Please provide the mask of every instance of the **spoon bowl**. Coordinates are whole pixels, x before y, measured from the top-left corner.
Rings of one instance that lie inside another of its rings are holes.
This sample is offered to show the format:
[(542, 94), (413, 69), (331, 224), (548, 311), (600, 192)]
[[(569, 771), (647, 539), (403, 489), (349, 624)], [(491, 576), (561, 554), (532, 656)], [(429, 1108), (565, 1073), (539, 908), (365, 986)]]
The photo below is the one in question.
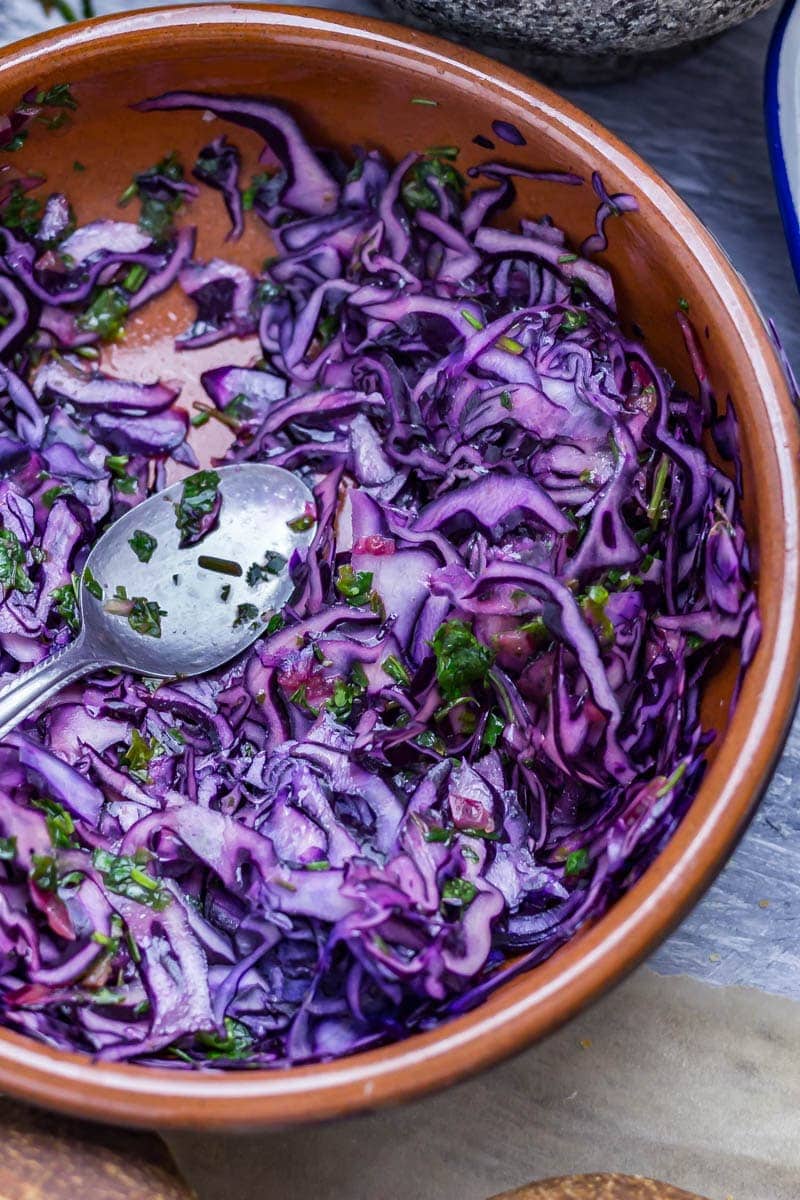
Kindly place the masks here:
[[(80, 601), (86, 638), (109, 665), (156, 676), (191, 676), (219, 667), (246, 649), (289, 598), (294, 588), (287, 568), (293, 554), (310, 546), (316, 523), (308, 514), (314, 511), (313, 494), (298, 477), (283, 469), (263, 464), (245, 463), (216, 469), (222, 502), (218, 524), (196, 544), (182, 547), (175, 514), (186, 480), (177, 482), (129, 511), (113, 524), (93, 548), (84, 570)], [(143, 635), (131, 625), (126, 609), (134, 598), (143, 598), (160, 608), (160, 636)], [(138, 532), (156, 540), (150, 558), (142, 559), (131, 544)], [(118, 588), (130, 599), (114, 603)]]
[(292, 556), (312, 545), (316, 523), (313, 494), (299, 478), (282, 468), (247, 462), (204, 473), (210, 496), (221, 500), (212, 528), (188, 544), (178, 523), (188, 481), (202, 479), (194, 475), (167, 488), (131, 509), (110, 527), (93, 547), (82, 573), (80, 591), (81, 629), (74, 641), (15, 679), (0, 695), (0, 740), (65, 684), (102, 667), (116, 667), (150, 676), (185, 677), (214, 669), (233, 659), (261, 635), (295, 589), (288, 569)]

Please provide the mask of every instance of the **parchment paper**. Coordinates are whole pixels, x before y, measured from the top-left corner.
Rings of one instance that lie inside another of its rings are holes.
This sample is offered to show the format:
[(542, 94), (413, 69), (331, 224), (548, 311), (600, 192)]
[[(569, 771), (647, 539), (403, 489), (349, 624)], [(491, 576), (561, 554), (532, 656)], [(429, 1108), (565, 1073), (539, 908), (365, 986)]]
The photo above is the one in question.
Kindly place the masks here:
[(595, 1171), (615, 1171), (652, 1176), (716, 1200), (797, 1200), (800, 1195), (800, 1004), (741, 988), (718, 988), (679, 977), (662, 978), (644, 967), (604, 1000), (544, 1044), (470, 1082), (416, 1104), (336, 1124), (273, 1135), (217, 1138), (201, 1135), (170, 1136), (167, 1140), (181, 1169), (202, 1200), (460, 1200), (478, 1200), (537, 1178)]

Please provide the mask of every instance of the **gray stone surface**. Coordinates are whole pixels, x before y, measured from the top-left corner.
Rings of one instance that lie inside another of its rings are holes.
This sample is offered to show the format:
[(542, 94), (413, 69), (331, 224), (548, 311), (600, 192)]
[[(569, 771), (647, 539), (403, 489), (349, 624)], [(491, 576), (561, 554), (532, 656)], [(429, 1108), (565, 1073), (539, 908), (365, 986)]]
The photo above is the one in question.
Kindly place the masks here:
[[(774, 13), (765, 13), (690, 58), (633, 80), (597, 88), (566, 89), (564, 93), (625, 139), (666, 177), (711, 229), (749, 283), (764, 312), (776, 319), (792, 362), (800, 366), (800, 299), (791, 273), (773, 193), (764, 139), (761, 103), (763, 62)], [(653, 957), (650, 964), (663, 973), (686, 973), (709, 982), (752, 986), (800, 999), (800, 807), (800, 719), (795, 726), (764, 802), (731, 861), (702, 902)], [(0, 0), (0, 44), (48, 24), (34, 0)], [(146, 6), (142, 0), (98, 0), (99, 12)], [(377, 8), (366, 0), (352, 0), (337, 7), (376, 16)]]
[(492, 0), (383, 0), (388, 12), (415, 25), (473, 45), (544, 77), (576, 81), (619, 77), (631, 73), (640, 65), (639, 57), (663, 56), (679, 46), (696, 45), (741, 22), (768, 6), (773, 0), (577, 0), (506, 0), (501, 5)]

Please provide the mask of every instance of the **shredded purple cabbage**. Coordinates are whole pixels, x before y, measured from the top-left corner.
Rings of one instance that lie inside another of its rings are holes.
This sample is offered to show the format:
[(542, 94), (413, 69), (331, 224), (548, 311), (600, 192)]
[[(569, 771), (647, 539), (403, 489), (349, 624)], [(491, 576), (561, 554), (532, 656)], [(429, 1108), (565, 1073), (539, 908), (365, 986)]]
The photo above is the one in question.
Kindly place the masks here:
[[(199, 151), (191, 185), (174, 155), (136, 175), (124, 199), (141, 210), (76, 228), (66, 196), (31, 199), (41, 180), (0, 181), (0, 667), (4, 681), (67, 644), (78, 626), (75, 582), (100, 531), (164, 482), (167, 458), (196, 467), (176, 384), (112, 378), (102, 365), (104, 344), (122, 335), (129, 313), (174, 285), (194, 300), (198, 319), (177, 340), (182, 351), (258, 332), (263, 358), (249, 367), (220, 365), (201, 378), (211, 403), (192, 419), (218, 418), (232, 430), (227, 462), (266, 460), (299, 472), (314, 489), (317, 531), (292, 601), (255, 646), (228, 668), (188, 682), (107, 673), (68, 688), (0, 747), (0, 1001), (3, 1023), (45, 1042), (113, 1061), (271, 1067), (337, 1057), (427, 1028), (473, 1005), (504, 979), (543, 960), (629, 888), (669, 839), (697, 791), (710, 734), (699, 724), (700, 687), (723, 642), (737, 646), (745, 668), (758, 643), (759, 623), (743, 521), (735, 412), (718, 411), (689, 318), (680, 314), (699, 394), (684, 394), (617, 321), (611, 276), (587, 255), (607, 246), (607, 219), (637, 206), (592, 180), (600, 204), (596, 229), (578, 251), (548, 217), (528, 217), (511, 230), (490, 223), (514, 199), (515, 179), (531, 180), (528, 209), (556, 202), (551, 183), (579, 186), (577, 177), (494, 161), (463, 176), (448, 146), (390, 163), (375, 150), (315, 151), (291, 115), (264, 99), (172, 93), (138, 106), (152, 112), (192, 107), (262, 135), (264, 169), (243, 192), (238, 148), (221, 136)], [(237, 239), (248, 211), (269, 229), (277, 253), (264, 270), (193, 260), (192, 198), (205, 185), (221, 191)], [(706, 433), (735, 468), (733, 482), (708, 457)], [(10, 136), (28, 127), (25, 108), (4, 119)], [(494, 135), (519, 146), (522, 134), (497, 120)]]

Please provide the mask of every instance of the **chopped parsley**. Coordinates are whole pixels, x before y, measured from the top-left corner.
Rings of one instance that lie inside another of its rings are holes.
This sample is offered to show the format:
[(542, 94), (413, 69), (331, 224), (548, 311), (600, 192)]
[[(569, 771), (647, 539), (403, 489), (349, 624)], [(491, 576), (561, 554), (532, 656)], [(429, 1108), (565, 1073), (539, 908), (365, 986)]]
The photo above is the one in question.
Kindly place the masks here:
[(373, 573), (365, 571), (355, 572), (351, 566), (343, 565), (339, 570), (335, 583), (337, 590), (347, 604), (357, 607), (369, 604), (373, 595), (372, 588)]
[(93, 866), (103, 875), (105, 886), (111, 891), (139, 903), (144, 904), (158, 911), (163, 911), (169, 902), (169, 894), (160, 882), (143, 869), (151, 857), (146, 850), (137, 850), (133, 856), (123, 855), (114, 855), (100, 848), (95, 848), (92, 858)]
[(287, 523), (288, 528), (295, 532), (305, 532), (312, 528), (315, 522), (315, 517), (307, 512), (298, 517), (288, 520)]
[(198, 1032), (195, 1039), (203, 1048), (208, 1059), (244, 1060), (250, 1057), (252, 1050), (252, 1038), (248, 1029), (243, 1023), (227, 1015), (224, 1019), (225, 1036), (215, 1032)]
[(499, 401), (501, 406), (507, 410), (512, 410), (513, 404), (511, 395), (506, 389), (500, 394)]
[(34, 97), (34, 103), (47, 107), (54, 107), (73, 110), (78, 109), (78, 104), (71, 92), (71, 83), (63, 83), (55, 85), (46, 91), (39, 90)]
[(28, 130), (24, 128), (20, 130), (6, 142), (0, 145), (0, 151), (13, 152), (21, 150), (27, 140), (28, 134)]
[(392, 654), (386, 658), (382, 664), (383, 669), (388, 676), (398, 684), (403, 687), (408, 687), (411, 681), (409, 673), (397, 657)]
[(204, 528), (204, 519), (214, 512), (219, 506), (219, 491), (220, 477), (215, 470), (204, 470), (187, 477), (184, 483), (180, 502), (175, 505), (176, 524), (181, 534), (180, 544), (182, 548), (199, 541), (212, 527)]
[(148, 769), (152, 760), (157, 754), (160, 748), (158, 741), (154, 737), (146, 741), (135, 727), (132, 731), (130, 744), (120, 758), (121, 765), (125, 766), (132, 777), (143, 783), (148, 781), (149, 775)]
[(0, 529), (0, 582), (5, 588), (25, 594), (30, 593), (34, 586), (27, 573), (26, 566), (26, 551), (13, 531), (9, 529)]
[(583, 848), (567, 854), (564, 867), (566, 876), (576, 876), (582, 873), (588, 868), (590, 860), (588, 851)]
[(469, 625), (459, 620), (450, 620), (439, 627), (431, 643), (436, 659), (436, 677), (444, 700), (452, 702), (458, 700), (472, 685), (484, 682), (494, 659), (492, 651), (476, 639)]
[(73, 838), (75, 827), (73, 819), (69, 812), (60, 804), (48, 798), (34, 798), (32, 802), (34, 807), (44, 812), (46, 824), (51, 841), (54, 847), (65, 849), (73, 848), (76, 844)]
[(130, 626), (133, 630), (141, 635), (160, 639), (162, 633), (161, 624), (161, 618), (167, 614), (165, 610), (161, 609), (157, 601), (150, 600), (144, 597), (133, 597), (130, 611), (127, 618)]
[(145, 531), (137, 529), (128, 541), (129, 545), (140, 562), (147, 563), (151, 560), (153, 554), (157, 547), (157, 539)]
[(475, 884), (468, 880), (460, 877), (454, 877), (446, 881), (441, 892), (442, 900), (448, 902), (457, 904), (465, 908), (472, 902), (477, 894), (478, 890)]
[(505, 728), (505, 723), (496, 712), (491, 712), (487, 719), (482, 738), (482, 746), (490, 748), (494, 748), (502, 735)]
[(258, 608), (254, 605), (249, 603), (246, 603), (237, 605), (236, 616), (232, 627), (237, 628), (257, 621), (259, 614)]
[(271, 636), (281, 630), (286, 624), (284, 617), (281, 613), (275, 613), (270, 619), (266, 626), (265, 632), (267, 637)]
[(0, 210), (0, 223), (8, 229), (21, 229), (27, 236), (32, 237), (37, 233), (43, 210), (43, 205), (41, 201), (27, 194), (18, 182), (14, 182), (8, 199)]
[(121, 492), (132, 495), (137, 489), (137, 481), (136, 477), (127, 473), (126, 469), (130, 460), (130, 455), (107, 455), (104, 461), (104, 468), (110, 472), (115, 487)]
[(17, 851), (17, 840), (15, 836), (0, 837), (0, 860), (11, 860), (16, 857)]
[(288, 560), (282, 555), (273, 551), (269, 551), (261, 564), (254, 562), (247, 571), (246, 578), (248, 585), (252, 587), (264, 581), (281, 573), (287, 565)]
[(77, 319), (77, 325), (83, 331), (97, 334), (103, 341), (115, 341), (122, 337), (124, 330), (124, 324), (129, 312), (130, 295), (117, 285), (98, 288), (86, 309)]
[(141, 204), (138, 227), (156, 242), (164, 242), (172, 231), (175, 219), (185, 203), (184, 193), (169, 186), (182, 183), (184, 178), (184, 170), (174, 150), (153, 166), (136, 175), (133, 181), (120, 198), (119, 204), (124, 205), (137, 196)]
[(465, 180), (452, 163), (453, 148), (445, 147), (432, 149), (425, 158), (413, 164), (407, 172), (401, 188), (401, 197), (408, 210), (412, 213), (420, 209), (427, 211), (436, 211), (439, 206), (439, 200), (436, 193), (427, 182), (433, 178), (442, 188), (449, 188), (460, 199), (463, 195), (465, 188)]
[(58, 876), (56, 860), (52, 855), (33, 854), (31, 860), (32, 864), (30, 874), (31, 881), (41, 890), (56, 893), (58, 885)]
[(68, 485), (55, 485), (44, 492), (41, 497), (43, 505), (49, 510), (58, 498), (65, 495), (71, 494), (72, 490)]
[(101, 586), (97, 581), (88, 566), (84, 568), (82, 578), (83, 584), (87, 591), (98, 601), (102, 601), (103, 597), (103, 590)]
[(589, 321), (588, 313), (578, 310), (569, 310), (563, 314), (562, 320), (560, 326), (561, 330), (568, 333), (576, 331), (587, 326)]

